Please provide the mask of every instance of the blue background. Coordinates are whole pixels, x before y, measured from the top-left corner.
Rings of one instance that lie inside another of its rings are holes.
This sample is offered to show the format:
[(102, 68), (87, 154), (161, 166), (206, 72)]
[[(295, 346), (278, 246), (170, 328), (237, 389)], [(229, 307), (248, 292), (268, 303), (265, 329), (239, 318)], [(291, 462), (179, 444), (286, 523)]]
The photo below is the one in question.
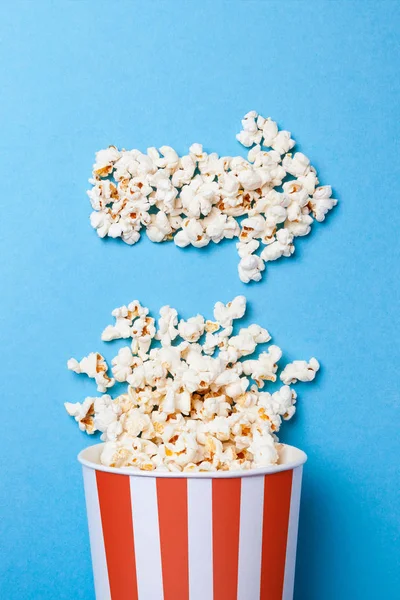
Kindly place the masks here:
[[(318, 357), (324, 366), (315, 385), (299, 387), (298, 416), (282, 430), (282, 440), (298, 445), (309, 454), (304, 481), (295, 599), (300, 600), (398, 599), (399, 595), (399, 465), (398, 320), (399, 84), (398, 2), (47, 2), (4, 3), (0, 11), (1, 114), (0, 118), (1, 220), (1, 432), (2, 444), (0, 506), (1, 600), (94, 599), (81, 474), (74, 456), (90, 441), (64, 413), (63, 401), (76, 401), (96, 391), (92, 383), (65, 370), (66, 359), (97, 349), (113, 356), (99, 338), (112, 309), (137, 297), (154, 311), (169, 302), (187, 316), (199, 312), (211, 314), (213, 302), (246, 293), (251, 307), (248, 319), (268, 327), (288, 358)], [(232, 241), (205, 250), (179, 250), (172, 244), (154, 245), (145, 238), (136, 247), (99, 239), (88, 223), (90, 208), (85, 194), (95, 151), (112, 143), (126, 148), (171, 145), (183, 153), (195, 141), (220, 154), (245, 153), (235, 139), (243, 115), (252, 108), (272, 117), (290, 131), (317, 168), (322, 183), (331, 183), (341, 202), (325, 222), (297, 244), (295, 257), (269, 265), (262, 283), (246, 286), (237, 279), (237, 254)]]

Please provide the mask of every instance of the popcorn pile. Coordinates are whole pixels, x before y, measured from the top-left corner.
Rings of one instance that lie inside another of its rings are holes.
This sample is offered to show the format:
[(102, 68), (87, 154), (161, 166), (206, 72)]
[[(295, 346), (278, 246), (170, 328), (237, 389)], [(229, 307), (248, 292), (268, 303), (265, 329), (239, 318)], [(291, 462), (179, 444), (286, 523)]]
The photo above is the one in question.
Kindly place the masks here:
[(242, 359), (253, 354), (259, 344), (269, 342), (271, 337), (266, 329), (254, 324), (240, 330), (233, 336), (233, 321), (242, 318), (246, 309), (246, 299), (239, 295), (227, 304), (216, 302), (213, 321), (199, 315), (180, 321), (176, 310), (167, 306), (161, 308), (157, 327), (148, 310), (135, 301), (114, 310), (115, 323), (106, 327), (102, 334), (102, 340), (131, 339), (130, 345), (121, 348), (111, 363), (112, 378), (108, 374), (108, 365), (101, 354), (93, 352), (79, 362), (73, 358), (68, 361), (68, 368), (77, 373), (83, 373), (96, 381), (98, 391), (104, 393), (117, 382), (127, 382), (127, 391), (114, 399), (108, 394), (86, 398), (83, 403), (64, 403), (68, 414), (74, 417), (82, 431), (92, 434), (96, 431), (102, 432), (101, 438), (105, 443), (101, 458), (102, 464), (114, 467), (127, 466), (141, 470), (194, 471), (243, 470), (278, 463), (278, 440), (276, 436), (283, 419), (288, 420), (294, 415), (297, 393), (289, 386), (299, 381), (312, 381), (320, 367), (316, 358), (287, 364), (280, 374), (283, 386), (273, 393), (262, 391), (265, 381), (275, 382), (282, 351), (277, 345), (271, 345), (255, 358)]
[[(303, 153), (290, 153), (295, 144), (289, 131), (279, 131), (275, 122), (251, 110), (242, 121), (243, 129), (236, 137), (243, 146), (250, 147), (247, 160), (242, 157), (219, 157), (217, 153), (206, 154), (201, 144), (195, 143), (189, 148), (189, 154), (180, 157), (172, 147), (148, 148), (146, 155), (135, 149), (129, 151), (112, 146), (96, 153), (93, 176), (89, 181), (93, 187), (88, 193), (93, 209), (90, 219), (99, 236), (121, 237), (128, 244), (137, 243), (143, 226), (152, 242), (172, 240), (180, 247), (191, 245), (200, 248), (212, 242), (218, 243), (225, 238), (238, 238), (237, 248), (240, 259), (238, 270), (242, 282), (259, 281), (266, 262), (290, 256), (294, 253), (294, 237), (308, 235), (314, 220), (324, 221), (327, 212), (338, 203), (332, 196), (331, 186), (320, 186), (315, 169)], [(256, 254), (261, 242), (264, 250)]]

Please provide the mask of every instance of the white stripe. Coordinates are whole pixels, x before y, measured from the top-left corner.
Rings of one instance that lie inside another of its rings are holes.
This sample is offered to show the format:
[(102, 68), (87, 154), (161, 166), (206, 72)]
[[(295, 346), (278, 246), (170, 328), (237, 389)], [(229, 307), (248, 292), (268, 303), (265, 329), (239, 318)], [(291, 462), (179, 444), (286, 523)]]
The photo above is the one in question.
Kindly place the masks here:
[(213, 564), (212, 541), (212, 479), (188, 479), (187, 483), (188, 495), (188, 543), (189, 565), (189, 596), (190, 600), (213, 600)]
[(295, 567), (299, 517), (300, 502), (302, 473), (303, 467), (299, 466), (293, 470), (292, 486), (289, 518), (287, 544), (285, 566), (284, 583), (282, 600), (292, 600), (294, 592)]
[(96, 471), (89, 468), (83, 467), (83, 474), (88, 520), (90, 542), (94, 579), (96, 600), (111, 600), (110, 590), (102, 527), (100, 509), (97, 488), (96, 475)]
[(241, 488), (240, 523), (239, 546), (238, 600), (259, 600), (260, 596), (263, 519), (264, 487), (264, 476), (256, 476), (241, 479)]
[(130, 485), (132, 509), (137, 578), (138, 594), (140, 600), (164, 600), (160, 543), (156, 479), (130, 476)]

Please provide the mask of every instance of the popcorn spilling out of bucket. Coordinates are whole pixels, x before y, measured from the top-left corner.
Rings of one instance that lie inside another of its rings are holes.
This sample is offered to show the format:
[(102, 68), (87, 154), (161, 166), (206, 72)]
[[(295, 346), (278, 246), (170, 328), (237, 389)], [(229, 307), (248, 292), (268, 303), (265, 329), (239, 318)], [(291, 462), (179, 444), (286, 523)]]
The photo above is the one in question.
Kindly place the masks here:
[[(94, 380), (101, 395), (87, 398), (81, 403), (65, 403), (66, 410), (77, 422), (81, 430), (91, 434), (100, 430), (104, 443), (100, 458), (101, 464), (115, 468), (129, 467), (133, 470), (181, 473), (241, 471), (269, 466), (279, 462), (279, 445), (277, 435), (283, 420), (289, 420), (294, 414), (297, 395), (292, 386), (298, 381), (308, 382), (314, 379), (319, 367), (317, 359), (295, 361), (279, 368), (282, 351), (278, 346), (270, 344), (266, 350), (257, 354), (257, 346), (271, 342), (271, 336), (266, 329), (256, 324), (234, 331), (234, 323), (245, 315), (246, 299), (241, 295), (226, 304), (219, 302), (215, 304), (213, 318), (208, 320), (201, 315), (179, 320), (177, 310), (168, 306), (161, 307), (158, 323), (137, 300), (112, 311), (115, 322), (103, 329), (102, 340), (125, 339), (129, 341), (111, 361), (111, 370), (102, 354), (94, 352), (80, 360), (70, 359), (67, 367), (79, 374), (85, 374)], [(126, 385), (126, 391), (113, 399), (108, 392), (117, 381)], [(264, 388), (278, 380), (283, 384), (274, 391), (269, 392)]]

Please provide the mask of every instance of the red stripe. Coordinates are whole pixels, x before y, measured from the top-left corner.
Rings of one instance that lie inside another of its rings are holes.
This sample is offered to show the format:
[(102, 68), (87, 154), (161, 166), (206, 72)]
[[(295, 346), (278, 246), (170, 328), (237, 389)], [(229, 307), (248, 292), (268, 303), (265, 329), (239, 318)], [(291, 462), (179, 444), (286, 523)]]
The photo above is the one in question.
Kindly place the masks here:
[(187, 495), (187, 479), (179, 479), (157, 478), (157, 492), (160, 538), (164, 600), (189, 600), (188, 541), (188, 518)]
[(293, 471), (289, 470), (265, 476), (263, 520), (262, 553), (261, 572), (261, 600), (282, 600), (284, 577), (287, 539)]
[(96, 471), (96, 475), (101, 517), (106, 557), (111, 596), (112, 600), (138, 600), (137, 581), (132, 514), (129, 476)]
[(213, 578), (214, 600), (237, 600), (239, 542), (241, 481), (240, 477), (231, 479), (214, 479), (212, 483), (213, 559)]

